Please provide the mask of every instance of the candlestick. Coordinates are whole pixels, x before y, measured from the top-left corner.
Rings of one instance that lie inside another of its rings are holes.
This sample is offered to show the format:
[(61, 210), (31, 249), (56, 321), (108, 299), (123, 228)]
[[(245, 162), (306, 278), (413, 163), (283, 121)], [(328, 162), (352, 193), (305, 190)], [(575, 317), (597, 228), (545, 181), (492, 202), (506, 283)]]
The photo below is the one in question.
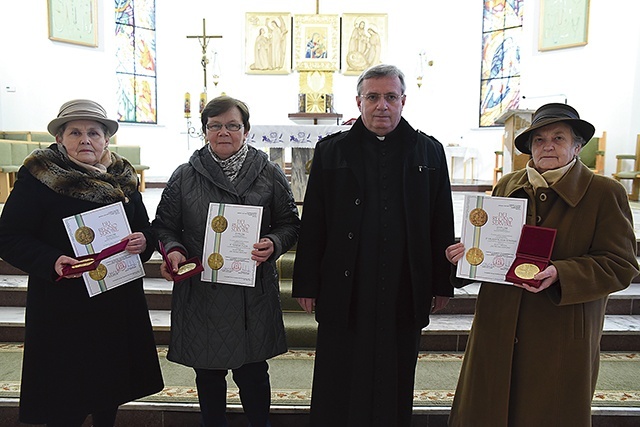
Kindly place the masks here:
[(202, 92), (200, 95), (200, 102), (199, 111), (201, 114), (204, 109), (207, 102), (207, 97), (206, 92)]
[(185, 118), (189, 118), (191, 117), (191, 113), (190, 108), (191, 110), (191, 104), (190, 93), (188, 92), (185, 93), (184, 106), (184, 116)]

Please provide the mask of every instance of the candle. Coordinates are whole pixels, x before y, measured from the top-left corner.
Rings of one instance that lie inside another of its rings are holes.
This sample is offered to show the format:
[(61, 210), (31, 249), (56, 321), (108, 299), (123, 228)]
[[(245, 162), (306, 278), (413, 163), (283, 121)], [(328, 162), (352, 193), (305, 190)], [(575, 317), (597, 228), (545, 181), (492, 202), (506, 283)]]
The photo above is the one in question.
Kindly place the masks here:
[(205, 92), (202, 92), (200, 95), (200, 102), (199, 111), (201, 114), (204, 109), (207, 101), (207, 97)]
[(187, 92), (185, 93), (184, 104), (184, 114), (185, 118), (190, 118), (191, 115), (190, 110), (191, 103), (190, 94), (191, 93)]

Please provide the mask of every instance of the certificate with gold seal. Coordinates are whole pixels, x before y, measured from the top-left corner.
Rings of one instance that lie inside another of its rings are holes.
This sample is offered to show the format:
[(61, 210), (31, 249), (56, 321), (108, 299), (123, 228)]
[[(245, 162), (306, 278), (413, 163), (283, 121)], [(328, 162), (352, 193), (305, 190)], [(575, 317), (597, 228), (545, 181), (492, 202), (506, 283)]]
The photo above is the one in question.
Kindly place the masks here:
[(203, 281), (225, 284), (251, 287), (255, 286), (256, 262), (251, 259), (252, 246), (259, 241), (263, 207), (259, 206), (227, 204), (210, 202), (206, 224), (202, 263), (204, 269), (200, 276)]
[(512, 283), (505, 281), (505, 276), (516, 256), (521, 230), (526, 221), (527, 199), (522, 199), (470, 194), (465, 196), (462, 215), (461, 241), (465, 247), (465, 254), (457, 265), (457, 277), (480, 281), (507, 284)]
[[(118, 245), (122, 239), (132, 233), (122, 202), (112, 204), (62, 219), (76, 258), (94, 254), (99, 254), (104, 250)], [(139, 255), (120, 250), (116, 253), (101, 260), (97, 269), (82, 273), (89, 296), (94, 296), (144, 276), (144, 269)]]

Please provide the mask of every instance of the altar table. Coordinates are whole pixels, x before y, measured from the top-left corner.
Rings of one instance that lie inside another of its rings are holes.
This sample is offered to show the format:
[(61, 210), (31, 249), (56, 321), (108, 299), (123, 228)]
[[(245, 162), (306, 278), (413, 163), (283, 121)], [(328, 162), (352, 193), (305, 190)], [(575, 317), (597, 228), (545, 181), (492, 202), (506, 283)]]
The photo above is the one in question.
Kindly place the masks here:
[(447, 158), (450, 158), (450, 179), (453, 181), (455, 174), (455, 158), (461, 158), (463, 163), (463, 173), (464, 183), (467, 179), (467, 164), (470, 160), (471, 170), (471, 180), (475, 179), (474, 166), (475, 161), (479, 156), (478, 148), (455, 145), (448, 145), (444, 147)]
[(350, 129), (350, 126), (330, 125), (252, 125), (246, 142), (258, 148), (314, 148), (316, 143), (322, 138), (337, 132)]
[(310, 165), (316, 143), (324, 137), (343, 130), (348, 130), (351, 126), (329, 125), (253, 125), (250, 130), (246, 141), (251, 145), (260, 149), (268, 148), (270, 160), (280, 165), (283, 170), (285, 166), (285, 149), (291, 149), (291, 187), (296, 203), (302, 203), (304, 198)]

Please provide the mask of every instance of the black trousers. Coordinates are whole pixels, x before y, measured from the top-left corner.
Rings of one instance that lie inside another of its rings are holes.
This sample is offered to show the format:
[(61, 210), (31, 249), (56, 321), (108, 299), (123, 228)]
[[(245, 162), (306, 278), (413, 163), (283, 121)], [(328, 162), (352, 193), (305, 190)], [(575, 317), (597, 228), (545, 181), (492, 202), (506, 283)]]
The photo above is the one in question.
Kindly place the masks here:
[[(268, 419), (271, 393), (268, 370), (268, 365), (266, 361), (247, 364), (232, 370), (233, 379), (238, 386), (241, 401), (245, 414), (249, 420), (251, 427), (271, 427)], [(226, 397), (227, 389), (226, 376), (229, 370), (217, 370), (194, 368), (196, 375), (196, 382), (201, 413), (203, 427), (228, 427), (226, 416)]]

